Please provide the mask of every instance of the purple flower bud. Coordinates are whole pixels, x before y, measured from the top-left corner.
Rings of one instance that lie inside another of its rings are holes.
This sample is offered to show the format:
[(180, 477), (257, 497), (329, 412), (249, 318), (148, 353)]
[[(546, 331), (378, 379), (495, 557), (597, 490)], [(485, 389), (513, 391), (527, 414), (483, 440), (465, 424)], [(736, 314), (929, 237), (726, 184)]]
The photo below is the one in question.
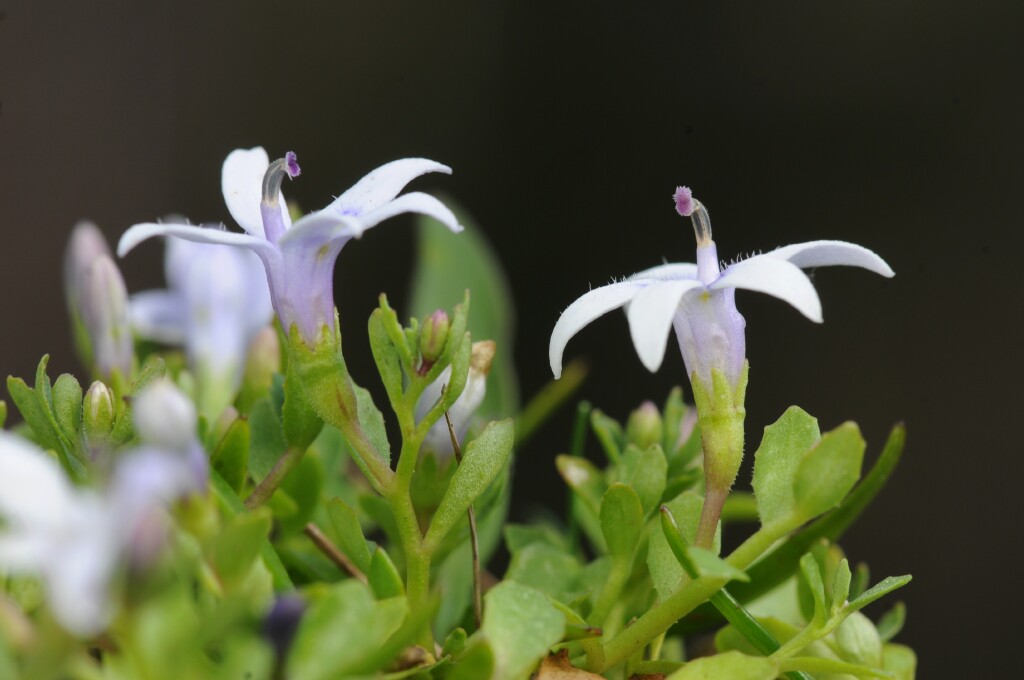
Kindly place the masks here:
[(301, 597), (294, 595), (283, 595), (277, 599), (263, 621), (262, 629), (264, 637), (271, 643), (279, 660), (285, 658), (306, 610), (306, 603)]
[(130, 376), (133, 362), (134, 350), (129, 318), (128, 296), (124, 281), (119, 270), (109, 255), (101, 254), (92, 262), (79, 279), (78, 300), (80, 318), (88, 336), (91, 348), (93, 368), (98, 375), (108, 379), (116, 369), (125, 378)]

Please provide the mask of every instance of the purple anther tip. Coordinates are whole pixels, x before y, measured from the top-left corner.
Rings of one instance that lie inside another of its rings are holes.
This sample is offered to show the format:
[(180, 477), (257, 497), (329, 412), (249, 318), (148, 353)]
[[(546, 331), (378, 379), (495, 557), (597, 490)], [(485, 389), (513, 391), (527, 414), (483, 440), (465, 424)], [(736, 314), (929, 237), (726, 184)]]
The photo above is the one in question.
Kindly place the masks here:
[(688, 187), (682, 186), (678, 186), (673, 197), (675, 202), (676, 208), (679, 214), (684, 217), (689, 217), (694, 212), (695, 206), (691, 191)]
[(290, 178), (295, 178), (301, 174), (301, 170), (297, 162), (297, 155), (292, 151), (288, 151), (285, 156), (286, 166), (286, 171)]

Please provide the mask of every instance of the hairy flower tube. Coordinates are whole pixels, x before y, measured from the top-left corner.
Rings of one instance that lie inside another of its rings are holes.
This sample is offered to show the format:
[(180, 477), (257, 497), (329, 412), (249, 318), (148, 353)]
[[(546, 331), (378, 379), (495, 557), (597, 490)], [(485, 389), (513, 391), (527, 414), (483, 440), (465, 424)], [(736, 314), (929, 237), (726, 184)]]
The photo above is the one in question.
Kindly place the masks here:
[(386, 219), (407, 212), (421, 213), (433, 217), (455, 232), (462, 229), (453, 213), (434, 197), (419, 192), (397, 195), (412, 179), (429, 172), (451, 173), (450, 167), (426, 159), (414, 158), (393, 161), (372, 171), (322, 210), (307, 214), (292, 225), (280, 187), (285, 177), (295, 178), (300, 172), (294, 152), (271, 163), (265, 151), (258, 147), (249, 150), (239, 149), (229, 153), (222, 170), (222, 189), (229, 212), (246, 234), (181, 224), (155, 223), (137, 224), (124, 233), (118, 245), (118, 255), (124, 256), (139, 243), (154, 236), (173, 236), (197, 242), (240, 246), (252, 250), (263, 261), (274, 309), (287, 332), (295, 325), (304, 343), (314, 346), (323, 327), (334, 328), (333, 276), (334, 263), (345, 244)]
[(197, 243), (175, 238), (167, 239), (165, 255), (166, 290), (153, 290), (136, 293), (130, 297), (131, 322), (136, 333), (144, 338), (171, 345), (184, 345), (190, 368), (197, 379), (197, 403), (201, 412), (210, 420), (215, 419), (232, 400), (240, 385), (247, 350), (256, 334), (270, 323), (273, 313), (266, 277), (259, 259), (251, 252), (231, 247)]
[[(152, 561), (164, 544), (167, 529), (166, 508), (177, 499), (206, 488), (205, 455), (200, 463), (194, 454), (202, 454), (194, 435), (195, 422), (194, 418), (170, 440), (174, 447), (147, 445), (119, 456), (107, 486), (101, 491), (73, 486), (56, 460), (35, 445), (13, 434), (0, 431), (0, 570), (39, 577), (49, 605), (60, 625), (77, 636), (91, 636), (103, 630), (110, 622), (116, 609), (111, 586), (123, 561), (142, 567)], [(153, 386), (139, 394), (139, 405), (150, 412), (167, 404), (167, 386)], [(171, 405), (168, 413), (171, 426), (183, 424), (177, 416), (185, 414), (179, 406)], [(188, 404), (187, 398), (178, 393), (175, 397)], [(143, 421), (140, 431), (148, 429)]]
[[(670, 329), (674, 328), (697, 404), (703, 440), (708, 493), (720, 505), (733, 482), (742, 457), (744, 402), (746, 379), (745, 322), (735, 306), (735, 289), (745, 289), (766, 293), (786, 301), (812, 321), (822, 322), (821, 304), (813, 284), (801, 268), (837, 265), (857, 266), (890, 278), (894, 271), (875, 253), (858, 245), (840, 241), (821, 240), (787, 246), (728, 265), (721, 270), (707, 210), (686, 187), (679, 187), (673, 197), (679, 214), (691, 218), (697, 242), (696, 263), (663, 264), (586, 293), (564, 311), (553, 330), (549, 346), (550, 366), (556, 378), (560, 376), (563, 352), (569, 340), (586, 325), (607, 312), (625, 306), (632, 339), (641, 362), (652, 372), (661, 367)], [(697, 539), (709, 545), (713, 524)]]

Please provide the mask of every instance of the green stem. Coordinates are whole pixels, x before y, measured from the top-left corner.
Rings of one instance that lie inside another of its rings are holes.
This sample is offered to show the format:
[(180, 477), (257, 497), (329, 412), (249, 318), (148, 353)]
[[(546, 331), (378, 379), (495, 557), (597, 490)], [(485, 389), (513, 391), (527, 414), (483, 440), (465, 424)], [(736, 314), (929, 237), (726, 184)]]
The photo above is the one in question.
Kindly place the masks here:
[(695, 542), (696, 546), (704, 549), (711, 550), (714, 542), (722, 510), (729, 493), (729, 488), (714, 487), (708, 479), (708, 485), (696, 533)]
[[(410, 487), (422, 438), (415, 430), (404, 429), (402, 449), (393, 482), (385, 495), (393, 514), (406, 559), (406, 592), (411, 612), (415, 615), (429, 605), (430, 573), (431, 554), (425, 547), (410, 493)], [(431, 654), (434, 649), (434, 642), (428, 620), (418, 634), (418, 643)]]
[(632, 559), (628, 560), (616, 560), (613, 564), (608, 577), (589, 617), (589, 624), (596, 627), (602, 627), (612, 608), (617, 602), (631, 571)]
[(289, 447), (277, 462), (269, 473), (255, 488), (245, 501), (245, 509), (252, 510), (260, 506), (271, 498), (280, 485), (301, 459), (306, 451), (306, 447)]
[(768, 551), (777, 541), (785, 536), (799, 525), (788, 522), (778, 522), (780, 523), (761, 528), (749, 537), (725, 559), (727, 563), (743, 571), (762, 555)]
[(726, 579), (702, 577), (688, 583), (657, 606), (648, 611), (604, 645), (604, 659), (601, 667), (592, 667), (588, 664), (586, 670), (599, 673), (625, 662), (632, 654), (644, 647), (648, 642), (667, 630), (678, 620), (708, 599), (726, 583)]

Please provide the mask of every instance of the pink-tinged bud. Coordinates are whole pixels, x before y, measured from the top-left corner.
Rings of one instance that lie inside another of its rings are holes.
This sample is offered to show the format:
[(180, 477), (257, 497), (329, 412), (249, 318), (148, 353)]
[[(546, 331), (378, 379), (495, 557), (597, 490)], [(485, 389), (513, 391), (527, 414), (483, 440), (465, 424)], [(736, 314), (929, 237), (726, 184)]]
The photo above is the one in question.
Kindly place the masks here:
[(642, 449), (646, 449), (652, 445), (661, 443), (664, 433), (662, 416), (655, 404), (650, 401), (645, 401), (642, 405), (631, 413), (627, 422), (626, 431), (627, 442), (635, 445)]
[(125, 378), (130, 377), (134, 354), (133, 339), (130, 326), (128, 300), (126, 286), (119, 270), (109, 255), (101, 254), (91, 264), (79, 279), (78, 300), (80, 318), (87, 334), (91, 349), (93, 369), (99, 375), (108, 379), (116, 369)]
[(438, 309), (424, 320), (422, 327), (419, 346), (421, 355), (425, 364), (433, 364), (443, 352), (448, 338), (450, 325), (449, 317), (445, 311)]

